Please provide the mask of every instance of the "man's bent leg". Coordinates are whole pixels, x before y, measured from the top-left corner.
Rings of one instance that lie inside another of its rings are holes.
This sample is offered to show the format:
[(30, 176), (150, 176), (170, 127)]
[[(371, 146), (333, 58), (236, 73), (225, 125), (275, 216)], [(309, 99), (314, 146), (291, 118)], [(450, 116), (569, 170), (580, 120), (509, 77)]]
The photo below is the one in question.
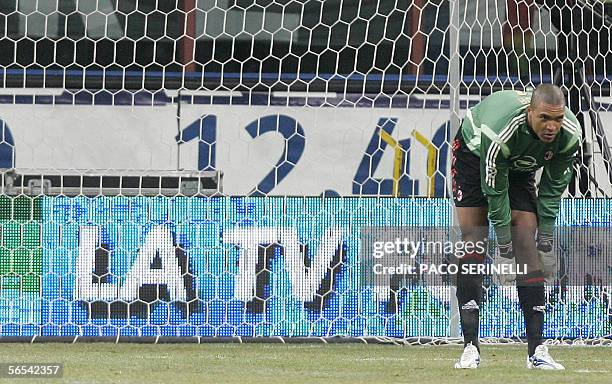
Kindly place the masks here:
[[(457, 275), (457, 288), (456, 293), (459, 309), (462, 330), (464, 337), (464, 347), (470, 344), (474, 345), (479, 351), (479, 313), (482, 297), (482, 275), (463, 274), (461, 265), (465, 264), (482, 263), (486, 255), (475, 253), (466, 254), (466, 255), (459, 260), (459, 271)], [(463, 242), (471, 241), (475, 244), (478, 241), (484, 241), (488, 233), (487, 207), (457, 207), (456, 211), (462, 235)]]
[(517, 277), (517, 288), (520, 304), (524, 317), (528, 342), (528, 355), (531, 356), (535, 353), (536, 348), (542, 343), (542, 336), (544, 323), (545, 305), (544, 277), (541, 271), (535, 271)]
[(512, 210), (513, 242), (515, 249), (515, 256), (517, 260), (517, 265), (527, 265), (526, 274), (521, 275), (517, 275), (517, 288), (520, 304), (524, 317), (528, 342), (528, 355), (533, 356), (537, 348), (542, 342), (542, 336), (544, 323), (545, 303), (544, 279), (539, 262), (535, 239), (535, 235), (537, 227), (537, 218), (535, 213), (531, 212)]

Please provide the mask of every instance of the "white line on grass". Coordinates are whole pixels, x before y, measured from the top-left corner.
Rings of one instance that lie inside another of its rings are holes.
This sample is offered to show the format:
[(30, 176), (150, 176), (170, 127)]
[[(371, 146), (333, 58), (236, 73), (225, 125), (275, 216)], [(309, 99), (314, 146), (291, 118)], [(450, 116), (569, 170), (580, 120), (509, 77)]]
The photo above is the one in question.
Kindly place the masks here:
[(354, 360), (359, 361), (410, 361), (408, 360), (412, 361), (415, 359), (410, 358), (390, 357), (365, 357), (363, 358), (358, 358)]
[(582, 373), (607, 373), (610, 371), (604, 370), (596, 370), (582, 369), (578, 369), (580, 370), (576, 370), (573, 372)]

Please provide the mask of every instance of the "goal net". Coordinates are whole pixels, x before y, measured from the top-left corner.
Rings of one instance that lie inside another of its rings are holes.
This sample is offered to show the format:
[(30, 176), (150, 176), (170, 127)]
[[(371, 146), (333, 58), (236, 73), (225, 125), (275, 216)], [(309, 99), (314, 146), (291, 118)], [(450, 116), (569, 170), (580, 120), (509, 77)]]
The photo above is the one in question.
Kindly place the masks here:
[[(0, 0), (0, 166), (2, 170), (0, 205), (0, 337), (288, 337), (342, 337), (448, 343), (460, 335), (452, 278), (438, 274), (404, 274), (385, 280), (365, 278), (373, 236), (398, 232), (447, 240), (453, 235), (453, 206), (450, 197), (450, 143), (467, 108), (498, 89), (528, 91), (541, 82), (559, 83), (582, 125), (584, 138), (575, 168), (575, 176), (563, 200), (557, 226), (558, 279), (548, 287), (545, 337), (554, 340), (603, 341), (612, 335), (610, 222), (612, 183), (610, 140), (612, 117), (611, 5), (601, 1), (480, 0), (476, 1), (204, 0), (159, 1), (151, 0)], [(515, 289), (486, 278), (480, 334), (487, 339), (517, 340), (525, 333)], [(431, 260), (418, 251), (412, 261), (417, 266)]]

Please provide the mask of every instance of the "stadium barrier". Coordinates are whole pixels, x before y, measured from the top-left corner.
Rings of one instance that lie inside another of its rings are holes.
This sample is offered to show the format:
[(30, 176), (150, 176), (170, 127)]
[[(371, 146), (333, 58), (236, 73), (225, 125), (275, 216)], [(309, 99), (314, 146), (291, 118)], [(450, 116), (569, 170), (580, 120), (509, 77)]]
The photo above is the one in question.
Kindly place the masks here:
[[(70, 197), (51, 185), (41, 190), (39, 180), (64, 181), (40, 174), (29, 191), (5, 185), (5, 191), (13, 190), (16, 196), (0, 196), (1, 245), (0, 340), (60, 341), (95, 340), (162, 342), (181, 339), (202, 343), (212, 337), (229, 342), (251, 342), (261, 337), (271, 342), (289, 342), (311, 338), (328, 343), (344, 337), (360, 342), (448, 343), (458, 340), (453, 335), (452, 282), (416, 275), (384, 293), (361, 278), (366, 267), (361, 253), (364, 228), (415, 228), (452, 226), (452, 202), (447, 199), (423, 198), (313, 197), (274, 197), (182, 196), (179, 189), (142, 188), (137, 196), (110, 196), (82, 193)], [(564, 199), (558, 224), (576, 232), (588, 225), (588, 232), (559, 244), (559, 260), (563, 274), (556, 285), (547, 287), (548, 309), (544, 336), (554, 341), (601, 343), (612, 335), (612, 310), (610, 306), (609, 270), (590, 277), (590, 284), (576, 284), (580, 263), (610, 264), (607, 243), (610, 239), (607, 222), (593, 222), (610, 214), (612, 201), (605, 199)], [(494, 341), (517, 341), (525, 333), (515, 288), (486, 283), (480, 335)], [(589, 251), (568, 255), (572, 248), (585, 249), (583, 241), (591, 241)], [(28, 180), (11, 173), (12, 180)]]

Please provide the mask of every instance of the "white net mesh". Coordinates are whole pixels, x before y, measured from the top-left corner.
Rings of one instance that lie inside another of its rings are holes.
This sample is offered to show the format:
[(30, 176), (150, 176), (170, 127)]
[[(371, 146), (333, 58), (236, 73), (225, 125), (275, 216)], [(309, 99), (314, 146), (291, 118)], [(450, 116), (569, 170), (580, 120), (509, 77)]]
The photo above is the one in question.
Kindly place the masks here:
[[(600, 2), (510, 1), (272, 1), (188, 0), (173, 2), (122, 0), (0, 1), (0, 167), (18, 169), (5, 175), (0, 206), (1, 237), (0, 250), (0, 335), (5, 336), (242, 336), (376, 337), (428, 342), (451, 341), (459, 334), (451, 284), (430, 285), (423, 279), (404, 282), (382, 298), (359, 280), (361, 230), (367, 226), (451, 226), (453, 205), (449, 198), (449, 143), (467, 107), (498, 89), (526, 89), (541, 82), (556, 82), (568, 93), (568, 104), (583, 122), (585, 135), (575, 180), (570, 187), (558, 224), (610, 227), (610, 201), (598, 198), (612, 195), (608, 134), (611, 123), (610, 5)], [(599, 340), (612, 334), (608, 271), (586, 288), (566, 279), (549, 288), (546, 337), (556, 340)], [(488, 284), (480, 335), (497, 340), (508, 340), (525, 335), (515, 291)], [(600, 260), (610, 254), (601, 240)]]

